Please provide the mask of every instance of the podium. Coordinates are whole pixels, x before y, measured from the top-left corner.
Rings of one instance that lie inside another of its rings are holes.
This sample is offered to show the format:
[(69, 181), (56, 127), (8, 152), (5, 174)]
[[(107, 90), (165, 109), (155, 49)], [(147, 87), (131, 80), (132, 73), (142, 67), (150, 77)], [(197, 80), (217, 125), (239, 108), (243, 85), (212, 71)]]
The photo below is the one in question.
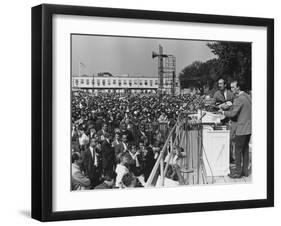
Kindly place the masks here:
[(229, 152), (230, 142), (230, 131), (228, 130), (213, 130), (212, 128), (207, 126), (203, 126), (203, 160), (206, 171), (207, 176), (225, 176), (229, 174), (230, 173), (229, 166), (229, 161), (230, 155), (229, 157), (230, 150)]
[[(177, 122), (172, 129), (158, 157), (145, 186), (147, 187), (154, 186), (169, 186), (185, 184), (185, 185), (196, 184), (208, 184), (208, 177), (226, 176), (230, 172), (229, 167), (229, 157), (230, 131), (224, 126), (220, 126), (221, 115), (208, 112), (201, 112), (197, 114), (183, 114), (183, 117), (179, 117)], [(167, 171), (170, 164), (178, 177), (178, 181), (175, 181), (171, 178), (166, 177)], [(175, 163), (169, 164), (175, 156), (174, 151), (175, 147), (180, 152), (177, 157)], [(194, 118), (198, 121), (192, 119)]]

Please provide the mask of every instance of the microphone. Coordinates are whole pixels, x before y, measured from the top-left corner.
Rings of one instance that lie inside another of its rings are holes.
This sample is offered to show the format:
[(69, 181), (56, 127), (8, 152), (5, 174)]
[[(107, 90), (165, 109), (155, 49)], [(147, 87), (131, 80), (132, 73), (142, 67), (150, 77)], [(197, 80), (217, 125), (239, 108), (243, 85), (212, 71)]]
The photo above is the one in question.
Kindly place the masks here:
[(206, 114), (206, 113), (205, 111), (199, 119), (199, 120), (203, 120), (202, 119)]

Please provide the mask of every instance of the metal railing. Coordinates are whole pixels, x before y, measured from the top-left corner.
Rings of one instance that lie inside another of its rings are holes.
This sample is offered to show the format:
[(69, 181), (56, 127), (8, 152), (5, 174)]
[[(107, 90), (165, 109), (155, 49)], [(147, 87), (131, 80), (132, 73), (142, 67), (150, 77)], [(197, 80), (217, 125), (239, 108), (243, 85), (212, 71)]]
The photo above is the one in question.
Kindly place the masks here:
[(206, 169), (204, 165), (203, 160), (204, 149), (202, 139), (202, 123), (193, 124), (189, 124), (187, 116), (183, 118), (179, 118), (177, 122), (170, 131), (168, 136), (161, 151), (160, 152), (155, 164), (146, 183), (146, 187), (156, 186), (156, 185), (164, 186), (167, 173), (169, 166), (175, 163), (170, 164), (171, 158), (175, 157), (175, 153), (173, 153), (174, 148), (178, 147), (182, 149), (182, 155), (183, 153), (182, 161), (177, 170), (176, 169), (179, 184), (201, 184), (207, 183)]
[[(161, 185), (164, 186), (164, 182), (166, 173), (167, 173), (169, 163), (168, 165), (167, 163), (164, 169), (164, 159), (166, 156), (169, 150), (172, 151), (175, 144), (176, 138), (176, 136), (173, 141), (173, 136), (175, 135), (176, 129), (178, 124), (175, 124), (171, 130), (167, 138), (161, 151), (160, 152), (156, 162), (146, 183), (146, 187), (155, 186), (156, 180), (159, 178), (154, 178), (159, 175), (158, 172), (159, 165), (160, 167)], [(171, 156), (170, 154), (169, 159)]]

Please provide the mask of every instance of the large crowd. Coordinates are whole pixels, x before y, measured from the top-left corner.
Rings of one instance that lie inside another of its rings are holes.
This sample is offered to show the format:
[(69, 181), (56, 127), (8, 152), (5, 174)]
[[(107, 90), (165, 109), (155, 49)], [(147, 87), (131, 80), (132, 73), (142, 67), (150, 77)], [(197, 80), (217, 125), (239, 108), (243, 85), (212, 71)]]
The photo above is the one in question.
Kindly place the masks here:
[(72, 190), (83, 189), (120, 188), (144, 186), (151, 172), (160, 151), (170, 130), (176, 122), (181, 111), (195, 111), (200, 107), (202, 98), (198, 95), (184, 95), (178, 96), (150, 94), (130, 94), (102, 93), (97, 95), (92, 93), (77, 91), (72, 93)]
[[(251, 97), (244, 91), (242, 83), (234, 80), (231, 84), (231, 90), (227, 89), (224, 79), (218, 79), (218, 89), (212, 98), (213, 104), (207, 104), (210, 95), (190, 94), (174, 96), (170, 95), (144, 94), (92, 93), (81, 91), (72, 91), (72, 190), (85, 189), (120, 188), (144, 186), (149, 177), (160, 151), (164, 144), (171, 128), (175, 125), (182, 112), (195, 112), (199, 109), (212, 110), (219, 112), (226, 117), (226, 122), (231, 122), (230, 138), (235, 144), (235, 157), (231, 154), (235, 159), (236, 171), (230, 174), (230, 177), (238, 178), (242, 176), (248, 176), (249, 154), (249, 142), (251, 135)], [(243, 172), (240, 166), (243, 165)]]

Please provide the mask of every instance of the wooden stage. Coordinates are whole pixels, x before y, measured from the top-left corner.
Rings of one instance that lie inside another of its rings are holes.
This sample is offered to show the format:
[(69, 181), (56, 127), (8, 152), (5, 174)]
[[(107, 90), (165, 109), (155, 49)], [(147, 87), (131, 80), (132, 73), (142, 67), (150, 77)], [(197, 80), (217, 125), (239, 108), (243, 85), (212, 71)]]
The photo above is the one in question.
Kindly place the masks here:
[(251, 175), (247, 177), (237, 178), (233, 179), (227, 176), (223, 176), (215, 177), (213, 179), (214, 181), (212, 182), (212, 177), (208, 177), (207, 180), (208, 180), (208, 184), (226, 184), (230, 183), (228, 184), (239, 183), (250, 183), (252, 182), (252, 178)]
[[(252, 183), (252, 176), (251, 173), (248, 177), (244, 177), (238, 178), (233, 179), (226, 175), (227, 176), (216, 176), (212, 178), (211, 176), (209, 177), (207, 177), (207, 183), (199, 184), (201, 185), (220, 185), (233, 184)], [(164, 186), (172, 187), (173, 186), (182, 186), (177, 182), (179, 181), (175, 181), (168, 178), (165, 178), (165, 184)], [(156, 187), (161, 187), (161, 177), (159, 174), (158, 177), (156, 181)], [(188, 185), (194, 186), (198, 185), (198, 184), (190, 183), (192, 184), (185, 183), (184, 186), (190, 186)], [(186, 173), (184, 176), (184, 181), (187, 182)], [(230, 168), (231, 170), (234, 166), (235, 165), (230, 165)]]

